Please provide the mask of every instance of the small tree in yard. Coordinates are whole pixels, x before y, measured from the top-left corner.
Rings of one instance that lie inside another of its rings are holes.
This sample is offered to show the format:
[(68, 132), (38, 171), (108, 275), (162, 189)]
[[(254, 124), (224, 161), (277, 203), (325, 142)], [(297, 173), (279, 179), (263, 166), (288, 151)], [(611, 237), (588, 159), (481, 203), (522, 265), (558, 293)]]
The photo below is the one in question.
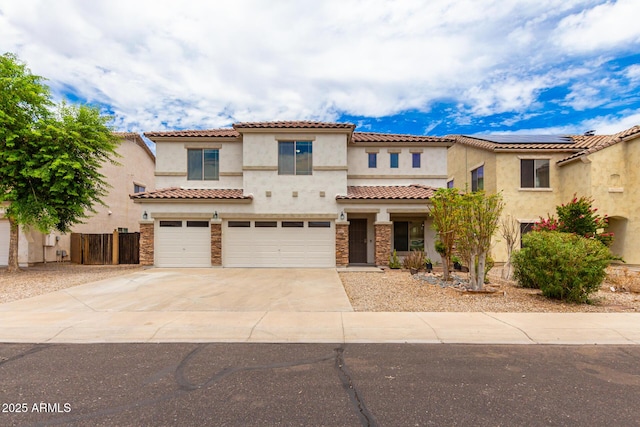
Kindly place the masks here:
[(95, 212), (92, 206), (96, 203), (101, 203), (101, 197), (105, 195), (107, 184), (99, 171), (103, 163), (115, 156), (118, 139), (107, 125), (109, 118), (102, 116), (96, 108), (85, 106), (55, 105), (51, 100), (49, 89), (43, 82), (43, 78), (32, 74), (13, 54), (0, 55), (0, 203), (9, 203), (5, 213), (10, 225), (9, 271), (18, 271), (18, 225), (34, 227), (44, 233), (56, 229), (64, 233), (87, 216), (86, 212)]
[(533, 227), (533, 231), (555, 231), (571, 233), (587, 238), (595, 238), (607, 246), (610, 246), (613, 237), (611, 233), (604, 232), (608, 225), (608, 217), (597, 214), (597, 209), (592, 207), (593, 199), (582, 196), (579, 199), (575, 194), (571, 202), (556, 207), (557, 219), (553, 216), (546, 218), (541, 218), (541, 221)]
[(431, 212), (433, 219), (433, 227), (438, 233), (438, 238), (441, 243), (438, 251), (442, 257), (443, 263), (443, 278), (445, 281), (449, 280), (449, 266), (455, 243), (459, 226), (459, 219), (460, 195), (457, 189), (449, 188), (439, 188), (431, 200), (432, 203)]
[(491, 240), (498, 226), (498, 222), (504, 205), (500, 194), (487, 195), (481, 191), (463, 194), (460, 203), (459, 224), (457, 244), (458, 250), (467, 260), (469, 268), (469, 281), (473, 290), (483, 290), (485, 275), (485, 266), (488, 254), (491, 248)]
[(508, 214), (500, 220), (500, 233), (505, 242), (507, 250), (507, 261), (502, 270), (502, 278), (507, 280), (511, 279), (512, 273), (512, 258), (519, 234), (519, 224), (517, 220)]

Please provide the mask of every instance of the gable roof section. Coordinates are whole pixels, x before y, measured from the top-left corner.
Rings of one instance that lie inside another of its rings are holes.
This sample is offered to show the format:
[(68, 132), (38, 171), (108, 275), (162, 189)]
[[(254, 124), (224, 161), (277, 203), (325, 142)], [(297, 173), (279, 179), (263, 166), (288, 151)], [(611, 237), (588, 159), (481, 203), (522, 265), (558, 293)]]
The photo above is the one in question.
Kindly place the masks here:
[(422, 135), (413, 135), (393, 134), (366, 132), (353, 132), (352, 142), (357, 143), (445, 143), (451, 146), (455, 140), (449, 137), (438, 137)]
[(337, 196), (335, 200), (424, 200), (429, 200), (435, 193), (436, 189), (432, 187), (415, 184), (405, 186), (347, 186), (347, 196)]
[(136, 200), (147, 200), (151, 199), (160, 200), (251, 200), (254, 198), (250, 195), (244, 195), (242, 189), (184, 189), (177, 187), (173, 187), (130, 195), (130, 198)]
[(640, 137), (640, 124), (613, 135), (606, 136), (600, 143), (558, 161), (557, 164), (560, 166), (567, 164), (583, 156), (591, 154), (599, 151), (623, 141)]
[(151, 150), (144, 141), (139, 134), (132, 132), (114, 132), (114, 136), (115, 135), (123, 139), (132, 141), (142, 148), (152, 160), (155, 164), (156, 158)]

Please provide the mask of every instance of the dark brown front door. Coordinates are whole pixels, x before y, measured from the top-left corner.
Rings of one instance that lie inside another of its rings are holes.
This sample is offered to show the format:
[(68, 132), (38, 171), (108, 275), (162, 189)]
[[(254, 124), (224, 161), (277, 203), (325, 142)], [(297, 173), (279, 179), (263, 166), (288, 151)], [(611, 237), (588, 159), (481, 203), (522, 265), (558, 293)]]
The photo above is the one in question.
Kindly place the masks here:
[(367, 219), (349, 219), (349, 263), (367, 263)]

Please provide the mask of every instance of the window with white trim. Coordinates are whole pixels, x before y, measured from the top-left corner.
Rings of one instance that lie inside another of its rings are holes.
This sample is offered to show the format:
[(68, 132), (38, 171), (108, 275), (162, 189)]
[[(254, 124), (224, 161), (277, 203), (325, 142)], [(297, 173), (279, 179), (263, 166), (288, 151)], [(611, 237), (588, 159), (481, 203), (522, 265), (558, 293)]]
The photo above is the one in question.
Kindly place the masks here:
[(278, 148), (278, 175), (312, 175), (312, 141), (279, 141)]
[(550, 163), (549, 159), (521, 159), (521, 188), (550, 188), (550, 182), (549, 175), (550, 167)]
[(188, 167), (187, 180), (219, 180), (219, 149), (188, 149)]

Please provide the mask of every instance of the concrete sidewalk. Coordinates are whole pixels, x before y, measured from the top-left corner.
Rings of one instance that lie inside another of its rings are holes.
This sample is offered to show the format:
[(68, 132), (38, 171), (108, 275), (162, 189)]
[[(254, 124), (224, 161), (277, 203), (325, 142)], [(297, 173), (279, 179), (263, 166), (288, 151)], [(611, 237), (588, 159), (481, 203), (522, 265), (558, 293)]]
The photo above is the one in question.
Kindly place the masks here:
[(231, 342), (294, 343), (464, 343), (501, 344), (640, 344), (640, 313), (466, 313), (354, 312), (335, 269), (150, 269), (0, 305), (0, 342), (58, 343)]
[(270, 312), (264, 311), (242, 312), (199, 311), (185, 312), (176, 311), (158, 312), (85, 312), (0, 312), (0, 342), (59, 343), (83, 343), (118, 342), (122, 343), (193, 342), (310, 343), (466, 343), (489, 344), (640, 344), (640, 313), (405, 313), (341, 312)]

